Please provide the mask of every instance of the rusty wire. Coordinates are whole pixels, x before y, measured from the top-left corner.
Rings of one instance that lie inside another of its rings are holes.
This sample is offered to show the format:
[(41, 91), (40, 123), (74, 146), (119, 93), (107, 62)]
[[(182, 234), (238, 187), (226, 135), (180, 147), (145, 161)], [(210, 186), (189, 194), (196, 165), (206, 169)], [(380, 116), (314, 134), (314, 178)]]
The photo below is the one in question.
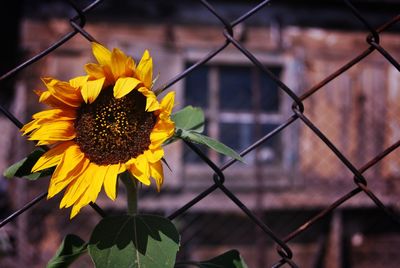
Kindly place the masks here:
[[(171, 79), (156, 91), (160, 93), (184, 78), (198, 67), (207, 62), (230, 45), (234, 46), (242, 53), (263, 73), (272, 79), (293, 101), (292, 109), (293, 113), (287, 120), (240, 153), (240, 155), (244, 156), (295, 122), (300, 121), (307, 127), (328, 147), (353, 175), (354, 187), (327, 207), (287, 235), (281, 238), (276, 235), (273, 230), (258, 217), (234, 194), (225, 185), (224, 171), (237, 161), (231, 160), (219, 167), (192, 143), (184, 142), (193, 151), (215, 172), (208, 188), (199, 194), (190, 201), (167, 217), (173, 219), (181, 215), (213, 192), (218, 190), (225, 194), (256, 225), (264, 232), (266, 236), (273, 240), (277, 247), (277, 253), (280, 258), (272, 267), (279, 267), (286, 265), (293, 267), (298, 267), (294, 260), (293, 254), (287, 243), (305, 231), (311, 228), (316, 223), (341, 205), (360, 193), (364, 193), (374, 202), (376, 206), (397, 223), (400, 224), (398, 216), (392, 213), (374, 193), (368, 186), (368, 182), (362, 173), (375, 165), (400, 146), (400, 140), (392, 144), (361, 167), (357, 168), (327, 137), (304, 113), (305, 107), (302, 102), (318, 91), (367, 57), (375, 50), (381, 54), (390, 64), (400, 71), (400, 65), (397, 60), (390, 55), (380, 43), (380, 34), (400, 21), (400, 14), (394, 17), (376, 29), (372, 27), (357, 8), (348, 0), (342, 1), (346, 5), (365, 28), (368, 34), (365, 42), (370, 46), (362, 51), (331, 74), (315, 85), (308, 89), (303, 90), (303, 94), (299, 96), (278, 78), (267, 68), (249, 51), (243, 45), (239, 40), (235, 39), (233, 28), (246, 20), (260, 10), (266, 7), (270, 0), (262, 1), (257, 5), (232, 22), (228, 21), (216, 10), (212, 4), (205, 0), (199, 0), (220, 22), (222, 27), (221, 33), (226, 37), (223, 43), (191, 66)], [(86, 13), (96, 7), (103, 0), (96, 0), (86, 7), (80, 10), (72, 1), (67, 0), (71, 7), (78, 14), (70, 19), (71, 31), (66, 34), (42, 52), (23, 62), (11, 70), (0, 76), (0, 81), (10, 78), (28, 66), (33, 64), (67, 42), (78, 33), (91, 42), (96, 40), (84, 29), (86, 21)], [(0, 222), (0, 228), (8, 223), (45, 198), (46, 192), (39, 195), (22, 207)], [(20, 129), (23, 125), (15, 116), (4, 107), (0, 105), (0, 111)], [(91, 203), (91, 207), (103, 217), (106, 216), (104, 212), (97, 204)]]

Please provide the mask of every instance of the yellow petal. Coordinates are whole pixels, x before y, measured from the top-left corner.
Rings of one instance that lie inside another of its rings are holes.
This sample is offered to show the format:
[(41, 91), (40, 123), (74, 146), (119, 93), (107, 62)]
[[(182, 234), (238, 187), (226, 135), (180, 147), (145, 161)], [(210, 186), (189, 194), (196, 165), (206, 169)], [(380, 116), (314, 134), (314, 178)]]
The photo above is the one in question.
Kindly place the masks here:
[(41, 141), (37, 141), (36, 146), (40, 146), (47, 145), (45, 146), (49, 145), (53, 145), (59, 142), (58, 140), (39, 140)]
[(36, 129), (40, 127), (41, 123), (42, 120), (32, 120), (23, 126), (20, 131), (23, 132), (23, 135), (26, 135)]
[(110, 66), (111, 64), (111, 53), (108, 49), (101, 45), (95, 42), (92, 42), (92, 48), (93, 54), (97, 60), (101, 65), (106, 65)]
[(148, 162), (153, 163), (158, 162), (164, 155), (164, 149), (163, 151), (162, 147), (160, 147), (150, 150), (146, 150), (144, 153), (148, 161)]
[(157, 110), (160, 109), (160, 104), (158, 101), (156, 96), (153, 91), (149, 90), (145, 87), (141, 87), (137, 90), (140, 92), (145, 96), (146, 96), (146, 106), (145, 110), (149, 112), (152, 112)]
[[(81, 151), (78, 145), (71, 145), (66, 149), (64, 154), (63, 155), (51, 178), (51, 183), (55, 184), (59, 181), (61, 181), (67, 178), (70, 174), (76, 167), (84, 158), (84, 154)], [(50, 198), (54, 195), (48, 194), (48, 198)]]
[(149, 53), (146, 49), (136, 69), (136, 71), (137, 75), (147, 88), (151, 88), (152, 86), (152, 78), (153, 72), (152, 74), (153, 64), (152, 59)]
[(69, 84), (73, 87), (77, 88), (81, 87), (85, 84), (89, 77), (88, 75), (84, 76), (79, 76), (74, 78), (70, 80), (69, 79)]
[(96, 99), (100, 93), (102, 89), (105, 79), (105, 77), (95, 80), (89, 81), (87, 81), (82, 87), (81, 91), (83, 99), (85, 102), (86, 103), (93, 103)]
[(69, 83), (55, 79), (51, 78), (42, 78), (43, 83), (45, 84), (48, 90), (52, 96), (67, 105), (74, 107), (79, 107), (81, 103), (82, 99), (80, 95), (78, 90), (70, 85)]
[(110, 165), (107, 170), (104, 181), (104, 189), (107, 195), (110, 199), (114, 201), (116, 199), (117, 179), (118, 173), (119, 175), (120, 164), (113, 164), (115, 165)]
[(70, 196), (66, 206), (68, 207), (73, 205), (71, 213), (71, 218), (75, 217), (82, 207), (86, 206), (91, 202), (95, 202), (103, 184), (104, 179), (108, 168), (108, 166), (99, 166), (93, 163), (90, 167), (91, 171), (85, 177), (85, 181), (78, 187), (84, 188), (88, 182), (87, 188), (83, 191), (79, 191), (80, 190), (77, 186), (78, 191), (75, 191), (74, 196)]
[(98, 166), (97, 170), (95, 174), (94, 182), (91, 185), (90, 183), (89, 192), (90, 200), (91, 202), (95, 202), (101, 189), (105, 179), (105, 177), (108, 171), (108, 167), (110, 166)]
[(76, 109), (65, 108), (61, 109), (57, 108), (58, 109), (45, 110), (37, 113), (32, 116), (34, 120), (26, 124), (22, 127), (20, 131), (25, 135), (41, 127), (46, 124), (51, 124), (52, 122), (59, 121), (70, 121), (75, 119), (76, 117)]
[(126, 70), (127, 57), (120, 49), (116, 48), (114, 48), (111, 55), (111, 70), (114, 76), (115, 81), (116, 80), (121, 77), (127, 76), (125, 72)]
[(75, 168), (75, 166), (83, 160), (85, 156), (80, 149), (78, 145), (74, 144), (74, 145), (69, 146), (65, 151), (59, 164), (54, 172), (52, 178), (50, 179), (56, 181), (60, 179), (62, 179), (61, 180), (65, 178), (69, 172)]
[[(74, 206), (82, 207), (85, 206), (91, 202), (95, 202), (101, 189), (107, 170), (108, 166), (105, 166), (91, 165), (92, 172), (91, 175), (93, 177), (86, 177), (86, 180), (89, 181), (87, 189), (83, 192), (81, 194), (78, 190), (75, 194), (75, 196), (79, 196), (78, 199), (73, 202)], [(70, 202), (75, 198), (73, 198), (69, 200)], [(82, 198), (83, 195), (86, 198)], [(68, 207), (71, 204), (67, 204)]]
[(163, 167), (161, 161), (157, 161), (159, 162), (151, 163), (150, 166), (150, 171), (151, 177), (155, 178), (157, 189), (159, 192), (163, 183)]
[(60, 208), (72, 206), (82, 195), (86, 195), (88, 200), (90, 200), (89, 194), (87, 191), (89, 187), (94, 181), (96, 179), (94, 175), (97, 171), (97, 165), (93, 163), (89, 163), (89, 164), (85, 170), (81, 175), (77, 177), (73, 183), (70, 183), (67, 189), (64, 194), (64, 196), (60, 204)]
[(147, 97), (146, 102), (146, 108), (145, 110), (149, 112), (152, 112), (158, 110), (160, 107), (159, 103), (156, 98), (155, 96), (153, 97)]
[(59, 205), (60, 210), (61, 209), (66, 207), (67, 202), (69, 202), (69, 199), (71, 195), (69, 193), (74, 186), (76, 184), (82, 182), (77, 178), (73, 181), (72, 181), (69, 183), (67, 188)]
[(57, 108), (59, 108), (72, 107), (61, 101), (53, 96), (52, 96), (50, 92), (46, 90), (47, 91), (39, 90), (34, 90), (35, 94), (39, 96), (39, 102)]
[(162, 145), (162, 143), (172, 136), (174, 134), (175, 130), (175, 125), (173, 121), (169, 120), (164, 120), (166, 121), (159, 120), (155, 125), (150, 135), (151, 144), (150, 144), (149, 148), (152, 149), (156, 148)]
[(119, 169), (118, 174), (125, 172), (127, 169), (126, 170), (126, 165), (120, 165)]
[(75, 202), (72, 207), (71, 213), (70, 215), (70, 219), (74, 218), (80, 211), (83, 207), (90, 203), (90, 201), (87, 195), (81, 195)]
[(37, 113), (32, 116), (33, 119), (45, 119), (64, 120), (74, 120), (76, 117), (76, 110), (74, 109), (52, 109), (50, 110), (45, 110)]
[(137, 157), (134, 164), (129, 167), (129, 169), (133, 176), (134, 176), (141, 182), (146, 185), (150, 185), (151, 184), (149, 171), (149, 164), (145, 156), (143, 155), (141, 155)]
[[(74, 181), (76, 181), (79, 176), (81, 176), (88, 166), (90, 161), (86, 158), (84, 158), (67, 174), (69, 175), (63, 178), (59, 177), (57, 180), (51, 180), (49, 185), (48, 194), (48, 198), (50, 198), (54, 196), (64, 189), (67, 186), (74, 183)], [(64, 204), (60, 204), (61, 207), (66, 205)]]
[(61, 160), (64, 153), (70, 146), (74, 145), (74, 142), (66, 141), (68, 142), (63, 142), (44, 153), (38, 160), (35, 164), (32, 169), (32, 172), (36, 172), (45, 169), (52, 167), (58, 164)]
[(42, 124), (39, 128), (30, 134), (29, 140), (48, 141), (64, 141), (71, 140), (75, 138), (76, 134), (73, 121), (52, 121)]
[(169, 116), (171, 113), (174, 106), (175, 92), (173, 91), (165, 95), (165, 96), (162, 100), (160, 104), (161, 104), (162, 109), (164, 113), (164, 116)]
[(130, 77), (134, 76), (135, 70), (136, 69), (134, 60), (130, 57), (127, 57), (125, 67), (125, 75), (126, 77)]
[(84, 205), (85, 207), (84, 203), (86, 202), (87, 198), (86, 196), (80, 196), (80, 197), (72, 208), (70, 216), (70, 219), (74, 218), (80, 211), (81, 210)]
[(130, 93), (137, 85), (141, 83), (138, 79), (130, 77), (124, 77), (118, 79), (114, 87), (113, 93), (115, 98), (121, 98)]
[(105, 77), (105, 75), (103, 67), (100, 65), (92, 63), (88, 63), (90, 64), (86, 64), (84, 68), (86, 72), (92, 80), (93, 79), (99, 79), (103, 77)]

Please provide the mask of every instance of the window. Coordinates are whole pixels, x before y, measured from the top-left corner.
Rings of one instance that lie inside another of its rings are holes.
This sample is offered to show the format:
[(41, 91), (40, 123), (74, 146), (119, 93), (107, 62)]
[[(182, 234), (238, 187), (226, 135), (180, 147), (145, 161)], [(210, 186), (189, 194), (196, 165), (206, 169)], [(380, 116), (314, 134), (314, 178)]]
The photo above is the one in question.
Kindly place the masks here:
[[(268, 76), (252, 65), (230, 65), (219, 64), (201, 66), (185, 78), (185, 105), (201, 106), (204, 110), (206, 115), (206, 134), (219, 140), (239, 152), (246, 148), (281, 124), (285, 118), (283, 114), (284, 109), (281, 97), (282, 92), (274, 82)], [(245, 165), (239, 163), (239, 167), (258, 166), (282, 171), (284, 158), (285, 145), (282, 133), (279, 133), (245, 157)], [(199, 166), (204, 165), (201, 159), (189, 149), (185, 147), (183, 160), (189, 170), (199, 170)], [(220, 164), (230, 159), (205, 148), (201, 148), (212, 160)], [(275, 64), (267, 67), (278, 77), (282, 77), (283, 65)]]

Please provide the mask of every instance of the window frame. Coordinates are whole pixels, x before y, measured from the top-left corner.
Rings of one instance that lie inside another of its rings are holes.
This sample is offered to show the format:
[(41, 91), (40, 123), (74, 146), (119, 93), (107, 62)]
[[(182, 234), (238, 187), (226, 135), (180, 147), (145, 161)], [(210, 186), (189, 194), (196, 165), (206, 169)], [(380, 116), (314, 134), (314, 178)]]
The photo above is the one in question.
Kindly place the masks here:
[[(241, 164), (236, 164), (224, 171), (224, 175), (229, 178), (226, 182), (233, 187), (237, 186), (238, 188), (243, 189), (259, 187), (256, 177), (262, 177), (262, 185), (267, 187), (274, 186), (286, 186), (293, 183), (293, 175), (296, 171), (297, 167), (298, 149), (299, 144), (298, 139), (299, 127), (295, 124), (293, 124), (281, 132), (282, 152), (280, 164), (269, 164), (255, 168), (258, 165), (250, 166), (244, 166)], [(292, 101), (283, 90), (279, 90), (279, 95), (280, 103), (278, 112), (269, 112), (263, 111), (261, 114), (251, 115), (251, 110), (244, 112), (225, 112), (219, 113), (218, 104), (219, 104), (218, 79), (216, 71), (210, 68), (209, 80), (210, 90), (208, 96), (209, 106), (205, 111), (206, 118), (212, 119), (208, 121), (208, 135), (218, 139), (219, 135), (219, 124), (222, 122), (226, 123), (231, 122), (237, 123), (248, 122), (254, 123), (254, 119), (261, 124), (272, 123), (281, 124), (287, 120), (293, 113), (291, 109)], [(261, 51), (253, 53), (260, 62), (266, 66), (279, 66), (281, 69), (281, 80), (296, 92), (300, 83), (295, 83), (296, 79), (299, 75), (297, 70), (299, 63), (295, 58), (282, 53)], [(184, 184), (188, 187), (192, 187), (203, 186), (210, 182), (205, 178), (209, 178), (213, 173), (211, 169), (204, 164), (185, 163), (183, 158), (182, 160), (183, 170), (182, 174), (184, 178), (188, 178)], [(213, 58), (207, 65), (210, 66), (255, 66), (243, 54), (236, 50), (225, 50)], [(188, 49), (183, 58), (184, 63), (191, 63), (196, 62), (205, 56), (207, 52), (200, 49)], [(219, 162), (218, 153), (211, 150), (208, 155), (213, 162), (220, 164), (224, 164)], [(185, 85), (182, 85), (182, 100), (187, 106), (191, 103), (185, 103), (186, 98), (185, 94), (186, 92)]]

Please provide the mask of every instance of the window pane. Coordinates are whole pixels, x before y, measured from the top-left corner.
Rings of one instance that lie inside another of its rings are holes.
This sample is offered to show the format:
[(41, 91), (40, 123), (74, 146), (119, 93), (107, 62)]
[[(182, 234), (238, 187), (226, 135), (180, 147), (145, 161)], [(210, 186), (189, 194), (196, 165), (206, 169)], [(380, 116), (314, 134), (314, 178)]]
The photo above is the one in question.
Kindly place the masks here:
[(251, 67), (233, 66), (219, 66), (219, 85), (220, 93), (219, 91), (220, 106), (222, 110), (250, 110), (252, 106), (251, 79)]
[(208, 98), (208, 76), (209, 66), (200, 66), (191, 73), (185, 78), (185, 85), (186, 105), (199, 106), (203, 108), (207, 108)]
[[(259, 70), (260, 79), (261, 87), (260, 85), (261, 93), (261, 107), (262, 111), (271, 112), (275, 112), (279, 111), (279, 101), (280, 103), (279, 94), (279, 90), (280, 90), (276, 83), (266, 74), (260, 71)], [(269, 70), (273, 72), (274, 75), (278, 78), (280, 78), (281, 74), (282, 68), (278, 67), (269, 67)]]
[[(186, 164), (200, 164), (205, 162), (194, 152), (185, 144), (184, 145), (183, 162)], [(205, 146), (196, 144), (196, 145), (203, 153), (207, 155), (207, 149)]]
[[(255, 139), (253, 136), (254, 130), (254, 124), (250, 123), (220, 123), (220, 141), (234, 150), (239, 153), (242, 150), (249, 146)], [(245, 162), (249, 163), (253, 162), (252, 158), (252, 156), (247, 156)], [(222, 155), (221, 157), (221, 161), (224, 162), (230, 158)]]
[(220, 138), (222, 142), (230, 147), (236, 151), (241, 150), (250, 145), (253, 139), (252, 135), (253, 135), (253, 123), (220, 123)]
[[(260, 147), (259, 151), (259, 155), (258, 155), (260, 163), (265, 163), (278, 164), (282, 159), (282, 150), (281, 133), (279, 133), (274, 136), (270, 138)], [(276, 124), (264, 124), (262, 125), (261, 126), (261, 137), (264, 136), (279, 126)]]
[[(256, 138), (256, 125), (253, 123), (220, 123), (220, 141), (238, 152), (242, 151), (253, 143), (258, 139), (267, 134), (279, 125), (274, 124), (264, 124), (260, 125), (260, 136)], [(268, 164), (280, 164), (282, 153), (281, 139), (280, 133), (269, 139), (258, 148), (258, 159), (259, 163)], [(248, 164), (255, 164), (255, 152), (248, 154), (245, 158), (245, 162)], [(221, 160), (224, 162), (226, 157), (222, 156)]]

